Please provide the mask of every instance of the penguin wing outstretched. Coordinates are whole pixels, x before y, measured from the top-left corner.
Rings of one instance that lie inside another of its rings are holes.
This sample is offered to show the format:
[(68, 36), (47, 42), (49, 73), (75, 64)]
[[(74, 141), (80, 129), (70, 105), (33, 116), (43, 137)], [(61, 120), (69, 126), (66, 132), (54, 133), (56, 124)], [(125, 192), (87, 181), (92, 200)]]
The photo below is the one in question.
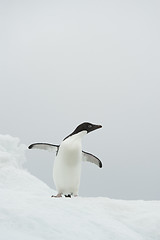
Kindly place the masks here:
[[(55, 145), (47, 143), (35, 143), (31, 144), (28, 148), (31, 149), (38, 149), (52, 151), (56, 152), (56, 156), (57, 155), (60, 145)], [(82, 152), (82, 160), (85, 161), (90, 162), (96, 164), (98, 167), (102, 168), (102, 163), (97, 157), (90, 153), (83, 151)]]
[(44, 150), (53, 151), (57, 153), (59, 149), (59, 145), (55, 145), (47, 143), (34, 143), (32, 144), (27, 148), (32, 149), (39, 149)]
[(102, 163), (97, 157), (90, 153), (83, 151), (82, 152), (82, 157), (83, 161), (87, 161), (95, 164), (101, 168), (102, 168)]

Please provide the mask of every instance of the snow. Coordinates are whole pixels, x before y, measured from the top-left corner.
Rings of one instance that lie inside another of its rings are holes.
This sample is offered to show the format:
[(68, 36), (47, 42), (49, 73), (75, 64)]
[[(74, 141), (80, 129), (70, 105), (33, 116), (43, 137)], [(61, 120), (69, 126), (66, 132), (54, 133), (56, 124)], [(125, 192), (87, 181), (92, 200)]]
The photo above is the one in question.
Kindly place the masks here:
[(141, 200), (133, 201), (117, 200), (99, 197), (95, 198), (84, 198), (80, 197), (74, 198), (61, 198), (57, 199), (49, 197), (56, 192), (40, 180), (35, 177), (22, 167), (25, 160), (25, 151), (27, 151), (27, 147), (20, 143), (20, 139), (5, 135), (0, 135), (0, 240), (7, 240), (13, 239), (18, 240), (57, 240), (87, 239), (112, 240), (160, 240), (160, 201), (145, 201)]

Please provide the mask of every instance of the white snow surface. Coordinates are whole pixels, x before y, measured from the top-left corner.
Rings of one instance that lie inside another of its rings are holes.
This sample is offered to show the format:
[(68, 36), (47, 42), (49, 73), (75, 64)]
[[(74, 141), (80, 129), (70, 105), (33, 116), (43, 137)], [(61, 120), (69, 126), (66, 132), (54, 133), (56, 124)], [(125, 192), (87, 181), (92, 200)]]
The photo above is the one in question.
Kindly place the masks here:
[(102, 197), (90, 198), (79, 197), (73, 198), (51, 198), (51, 194), (55, 194), (54, 190), (50, 188), (44, 183), (29, 173), (27, 170), (23, 169), (23, 164), (25, 157), (26, 146), (20, 143), (19, 139), (6, 135), (0, 135), (0, 239), (3, 240), (23, 240), (61, 240), (83, 239), (112, 240), (160, 240), (160, 201), (147, 201), (139, 200), (135, 201), (117, 200)]

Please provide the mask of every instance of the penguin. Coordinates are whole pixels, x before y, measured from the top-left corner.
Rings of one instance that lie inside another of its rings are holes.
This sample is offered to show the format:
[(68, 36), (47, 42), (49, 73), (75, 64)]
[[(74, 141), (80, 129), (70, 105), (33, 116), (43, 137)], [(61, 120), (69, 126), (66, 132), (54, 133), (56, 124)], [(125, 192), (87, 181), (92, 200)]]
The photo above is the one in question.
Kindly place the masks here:
[(64, 197), (78, 196), (79, 186), (80, 186), (81, 164), (82, 160), (90, 162), (95, 164), (102, 169), (102, 163), (97, 157), (90, 153), (86, 152), (82, 150), (82, 138), (87, 134), (97, 129), (102, 128), (102, 126), (94, 124), (88, 122), (84, 122), (76, 127), (74, 131), (66, 137), (65, 137), (60, 145), (55, 145), (47, 143), (33, 143), (27, 148), (32, 149), (39, 149), (52, 151), (56, 151), (56, 156), (54, 161), (53, 172), (53, 178), (56, 188), (57, 192), (58, 192), (56, 196), (50, 196), (53, 197), (59, 197), (66, 196)]

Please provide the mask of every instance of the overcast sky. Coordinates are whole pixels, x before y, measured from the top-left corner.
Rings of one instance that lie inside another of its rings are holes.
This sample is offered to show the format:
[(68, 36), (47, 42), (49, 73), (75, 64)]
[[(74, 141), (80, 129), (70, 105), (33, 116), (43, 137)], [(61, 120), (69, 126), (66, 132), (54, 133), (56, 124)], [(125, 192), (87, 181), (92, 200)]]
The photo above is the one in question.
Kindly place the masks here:
[[(92, 1), (19, 1), (0, 1), (0, 118), (0, 134), (9, 134), (20, 138), (22, 143), (29, 144), (35, 142), (46, 142), (58, 144), (80, 123), (86, 121), (103, 125), (103, 128), (84, 136), (83, 149), (94, 154), (100, 158), (103, 163), (102, 169), (89, 163), (83, 163), (80, 191), (80, 196), (106, 196), (111, 198), (132, 199), (160, 199), (160, 66), (160, 1), (104, 1), (100, 0)], [(54, 188), (52, 177), (52, 169), (54, 156), (50, 153), (43, 151), (34, 151), (28, 150), (26, 168)]]

